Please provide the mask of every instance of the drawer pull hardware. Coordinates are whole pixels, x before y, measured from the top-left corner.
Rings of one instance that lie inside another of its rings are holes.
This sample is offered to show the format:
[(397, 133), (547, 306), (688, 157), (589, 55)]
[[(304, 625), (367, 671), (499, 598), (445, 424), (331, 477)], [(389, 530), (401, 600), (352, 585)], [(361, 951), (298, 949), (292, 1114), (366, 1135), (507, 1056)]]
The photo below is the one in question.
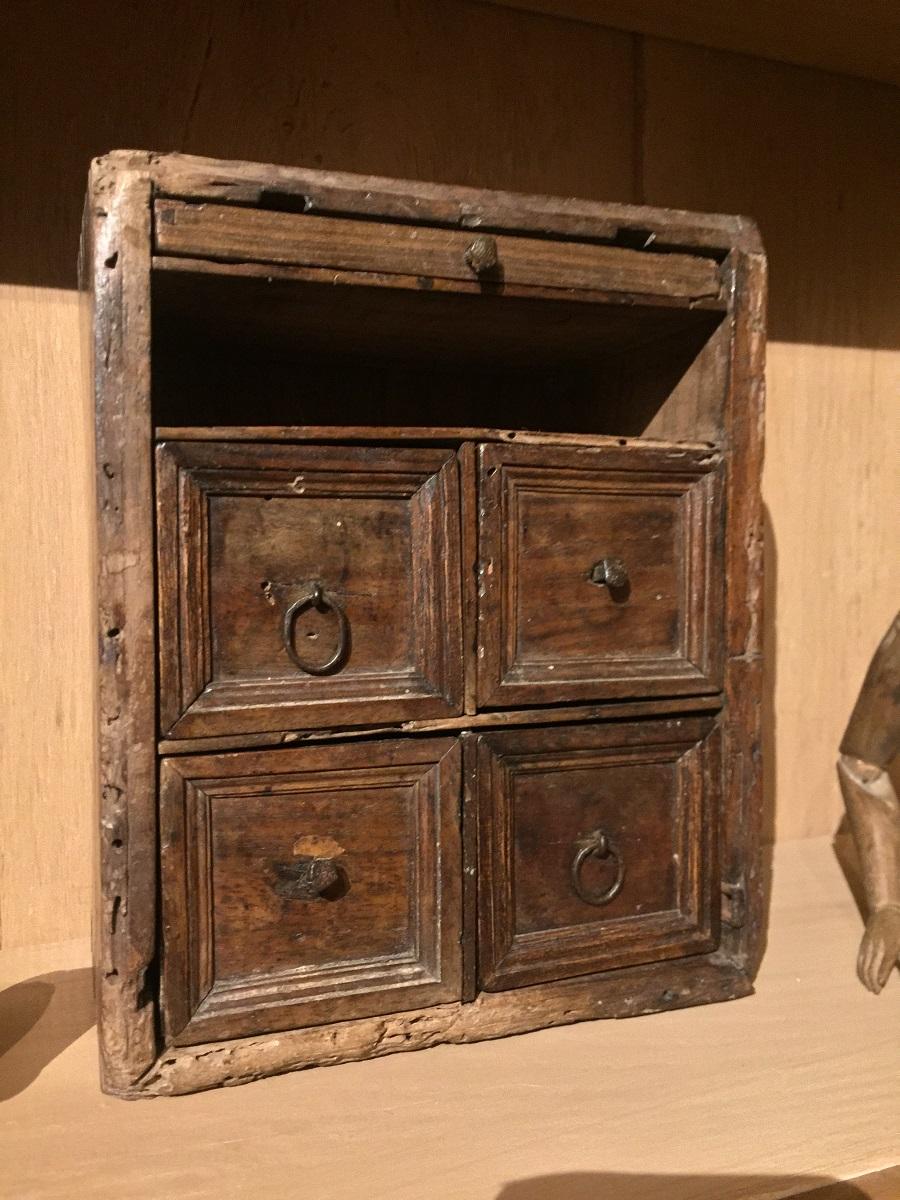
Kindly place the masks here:
[(591, 582), (607, 587), (612, 591), (621, 591), (627, 588), (630, 582), (627, 568), (623, 560), (617, 557), (608, 557), (600, 560), (592, 567), (589, 578)]
[[(349, 629), (346, 615), (337, 600), (323, 588), (320, 582), (313, 582), (310, 586), (285, 612), (282, 630), (283, 643), (288, 654), (297, 667), (309, 674), (319, 676), (328, 675), (340, 669), (344, 662), (349, 644)], [(335, 651), (327, 661), (320, 665), (312, 665), (301, 660), (295, 647), (293, 634), (296, 621), (300, 614), (310, 607), (315, 607), (321, 611), (332, 610), (338, 619), (338, 642)]]
[(466, 250), (464, 255), (466, 263), (476, 275), (480, 276), (495, 271), (499, 264), (498, 250), (495, 238), (488, 235), (478, 235)]
[[(575, 844), (576, 852), (571, 865), (571, 880), (573, 889), (580, 899), (586, 903), (597, 906), (605, 905), (615, 898), (621, 890), (625, 875), (625, 869), (618, 850), (603, 830), (599, 829), (578, 839)], [(616, 866), (616, 877), (605, 889), (588, 889), (580, 878), (584, 864), (590, 857), (601, 860), (612, 859)]]
[(279, 878), (275, 885), (275, 890), (279, 895), (292, 900), (316, 900), (333, 889), (342, 881), (341, 868), (334, 859), (302, 856), (289, 863), (276, 863), (275, 867)]

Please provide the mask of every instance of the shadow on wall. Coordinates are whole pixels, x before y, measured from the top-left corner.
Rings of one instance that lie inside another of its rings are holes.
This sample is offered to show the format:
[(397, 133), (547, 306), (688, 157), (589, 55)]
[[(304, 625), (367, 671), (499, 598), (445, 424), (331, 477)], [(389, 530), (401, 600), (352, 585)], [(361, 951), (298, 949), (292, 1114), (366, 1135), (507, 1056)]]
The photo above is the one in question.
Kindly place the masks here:
[(778, 552), (772, 518), (768, 505), (763, 504), (763, 559), (764, 565), (763, 588), (763, 674), (761, 708), (761, 744), (758, 751), (762, 756), (762, 795), (760, 881), (763, 897), (763, 925), (757, 964), (764, 957), (768, 936), (768, 927), (773, 881), (773, 859), (776, 828), (777, 730), (775, 707), (777, 673), (777, 616), (776, 607), (778, 576)]
[(544, 1176), (512, 1182), (504, 1186), (495, 1200), (776, 1200), (802, 1196), (806, 1200), (868, 1200), (870, 1193), (857, 1185), (819, 1176), (732, 1176), (672, 1175), (579, 1172)]
[(95, 1023), (91, 967), (50, 973), (20, 982), (0, 992), (0, 1102), (8, 1100), (28, 1087), (48, 1064)]
[(895, 88), (741, 55), (643, 38), (638, 69), (633, 34), (493, 4), (430, 4), (425, 0), (378, 5), (352, 0), (260, 6), (225, 0), (140, 7), (89, 0), (67, 6), (36, 0), (18, 5), (5, 40), (11, 48), (0, 81), (0, 157), (5, 185), (0, 193), (0, 224), (7, 236), (0, 266), (0, 281), (71, 288), (89, 159), (117, 147), (193, 153), (490, 187), (751, 214), (759, 220), (772, 265), (771, 336), (777, 341), (896, 347), (898, 326), (885, 288), (898, 245), (894, 159), (884, 149), (898, 140)]

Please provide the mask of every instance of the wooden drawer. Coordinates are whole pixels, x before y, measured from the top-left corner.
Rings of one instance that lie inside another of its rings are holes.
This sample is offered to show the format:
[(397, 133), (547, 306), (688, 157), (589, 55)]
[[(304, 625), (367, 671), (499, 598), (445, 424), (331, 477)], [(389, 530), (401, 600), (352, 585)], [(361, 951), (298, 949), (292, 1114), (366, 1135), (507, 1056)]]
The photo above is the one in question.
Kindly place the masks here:
[(455, 281), (464, 287), (480, 283), (492, 286), (561, 289), (569, 293), (624, 293), (630, 296), (663, 296), (679, 301), (717, 301), (722, 295), (718, 266), (712, 258), (678, 253), (659, 254), (594, 243), (428, 227), (418, 224), (375, 222), (263, 210), (234, 205), (192, 204), (163, 198), (154, 204), (156, 250), (163, 255), (240, 262), (257, 262), (360, 273)]
[(478, 740), (479, 958), (482, 987), (497, 990), (708, 951), (717, 945), (718, 915), (715, 906), (715, 834), (721, 795), (719, 735), (712, 718), (688, 718), (622, 725), (576, 726), (483, 734)]
[(441, 738), (165, 759), (161, 768), (161, 820), (163, 955), (163, 1016), (168, 1038), (187, 1044), (426, 1006), (460, 998), (460, 752), (456, 740)]
[(461, 712), (462, 654), (457, 463), (451, 451), (187, 441), (162, 443), (156, 451), (159, 558), (160, 708), (163, 733), (185, 737), (449, 716)]
[(712, 451), (634, 446), (586, 449), (485, 444), (479, 448), (480, 529), (478, 703), (493, 707), (630, 696), (698, 694), (717, 690), (722, 685), (723, 539), (720, 462)]

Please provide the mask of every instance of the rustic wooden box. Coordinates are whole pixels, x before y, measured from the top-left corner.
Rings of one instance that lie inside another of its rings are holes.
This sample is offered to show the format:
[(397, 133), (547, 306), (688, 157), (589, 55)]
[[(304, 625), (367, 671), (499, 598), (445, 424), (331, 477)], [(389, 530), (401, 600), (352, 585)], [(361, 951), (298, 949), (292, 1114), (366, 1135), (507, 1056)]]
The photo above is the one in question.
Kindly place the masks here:
[(99, 888), (95, 932), (103, 1088), (119, 1096), (187, 1092), (302, 1067), (515, 1033), (591, 1018), (635, 1015), (749, 994), (761, 946), (763, 911), (759, 866), (761, 507), (765, 262), (754, 225), (746, 220), (136, 152), (117, 152), (93, 163), (86, 209), (82, 281), (92, 309), (99, 527), (100, 697)]

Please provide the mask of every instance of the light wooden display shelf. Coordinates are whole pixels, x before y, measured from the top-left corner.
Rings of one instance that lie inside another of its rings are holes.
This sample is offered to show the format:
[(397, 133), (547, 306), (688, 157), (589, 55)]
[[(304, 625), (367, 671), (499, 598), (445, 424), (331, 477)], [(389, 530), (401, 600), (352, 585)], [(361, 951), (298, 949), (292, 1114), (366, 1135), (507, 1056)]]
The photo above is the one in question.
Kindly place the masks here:
[(866, 994), (853, 975), (861, 922), (828, 839), (784, 843), (776, 849), (769, 947), (754, 996), (731, 1004), (663, 1013), (649, 1018), (581, 1024), (504, 1040), (455, 1046), (300, 1073), (194, 1096), (129, 1103), (99, 1094), (87, 943), (72, 942), (0, 955), (0, 1070), (0, 1196), (14, 1200), (138, 1200), (300, 1196), (328, 1200), (729, 1200), (768, 1200), (811, 1192), (829, 1200), (890, 1200), (900, 1196), (900, 1093), (900, 980), (893, 978), (880, 998)]

